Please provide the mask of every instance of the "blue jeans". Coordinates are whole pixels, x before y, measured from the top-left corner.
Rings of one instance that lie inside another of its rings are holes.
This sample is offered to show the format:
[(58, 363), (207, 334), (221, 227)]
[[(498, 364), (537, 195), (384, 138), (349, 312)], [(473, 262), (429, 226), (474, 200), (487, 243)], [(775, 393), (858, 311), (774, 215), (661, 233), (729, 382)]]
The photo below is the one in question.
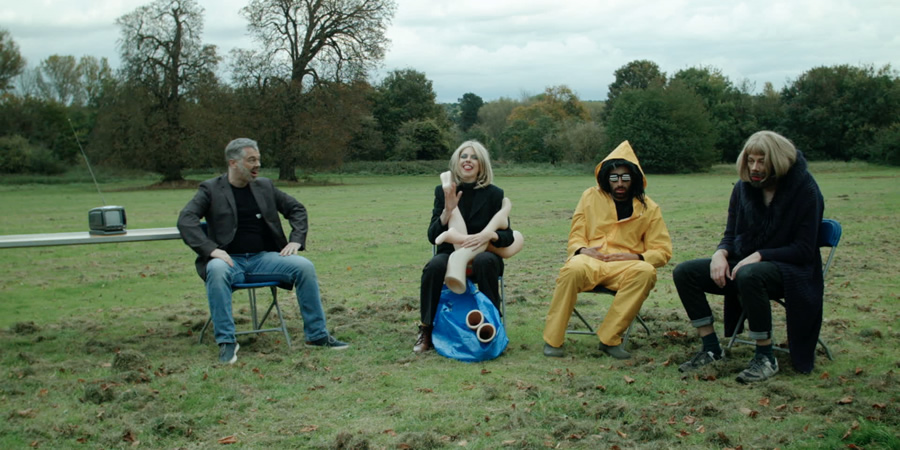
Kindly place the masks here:
[(232, 312), (232, 284), (244, 282), (278, 281), (295, 287), (296, 296), (304, 324), (304, 331), (307, 341), (313, 341), (327, 336), (325, 317), (321, 302), (317, 278), (314, 266), (307, 258), (298, 255), (282, 256), (277, 251), (230, 255), (234, 263), (234, 268), (218, 258), (211, 259), (207, 264), (206, 286), (210, 311), (215, 331), (216, 343), (235, 343), (235, 328)]

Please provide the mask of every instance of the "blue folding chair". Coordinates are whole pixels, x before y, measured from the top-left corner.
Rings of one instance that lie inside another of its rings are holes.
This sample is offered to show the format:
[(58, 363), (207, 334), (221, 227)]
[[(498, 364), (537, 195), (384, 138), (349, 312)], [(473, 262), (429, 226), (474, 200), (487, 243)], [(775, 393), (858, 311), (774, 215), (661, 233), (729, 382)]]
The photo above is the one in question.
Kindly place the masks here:
[[(838, 221), (831, 219), (823, 219), (818, 231), (818, 248), (826, 247), (831, 248), (823, 268), (823, 279), (826, 277), (834, 258), (836, 250), (842, 235), (842, 227)], [(730, 350), (735, 343), (740, 343), (756, 345), (756, 341), (739, 339), (737, 331), (742, 328), (745, 318), (745, 312), (742, 312), (727, 347)], [(820, 336), (818, 340), (818, 344), (823, 347), (829, 360), (834, 360), (832, 353)], [(780, 304), (783, 308), (785, 306), (784, 299), (775, 298), (770, 300)], [(774, 349), (788, 353), (790, 353), (790, 349), (774, 346)]]
[[(277, 288), (282, 285), (280, 281), (268, 281), (237, 283), (231, 284), (232, 292), (240, 290), (248, 290), (248, 294), (250, 306), (252, 329), (250, 330), (236, 332), (235, 335), (258, 334), (269, 332), (281, 331), (285, 338), (288, 348), (292, 347), (291, 339), (277, 299)], [(258, 318), (256, 288), (270, 287), (272, 296), (272, 300), (261, 320)], [(274, 307), (281, 326), (268, 328), (262, 328)], [(212, 322), (211, 315), (201, 330), (198, 343), (202, 343), (205, 332)], [(201, 226), (205, 234), (208, 227), (206, 223), (202, 221)]]

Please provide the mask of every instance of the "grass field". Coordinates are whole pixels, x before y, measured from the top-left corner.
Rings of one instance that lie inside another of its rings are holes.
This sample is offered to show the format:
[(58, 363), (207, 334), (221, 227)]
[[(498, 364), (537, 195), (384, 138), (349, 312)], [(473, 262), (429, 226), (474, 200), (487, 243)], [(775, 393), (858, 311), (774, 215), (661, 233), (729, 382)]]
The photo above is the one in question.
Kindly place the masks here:
[[(783, 354), (778, 355), (782, 372), (769, 382), (747, 386), (733, 380), (753, 354), (752, 346), (736, 346), (721, 366), (685, 377), (676, 367), (700, 346), (674, 291), (670, 273), (678, 262), (712, 253), (723, 229), (728, 196), (735, 177), (729, 168), (718, 167), (709, 174), (649, 176), (648, 194), (661, 206), (673, 239), (674, 255), (641, 312), (653, 334), (636, 329), (628, 346), (635, 358), (625, 363), (600, 355), (595, 336), (567, 338), (565, 359), (549, 359), (541, 355), (543, 322), (556, 275), (563, 262), (570, 217), (581, 192), (592, 183), (592, 175), (524, 174), (499, 169), (495, 181), (513, 201), (513, 226), (526, 236), (526, 250), (507, 261), (506, 285), (508, 348), (497, 360), (470, 365), (431, 353), (414, 356), (420, 272), (432, 252), (425, 236), (437, 176), (332, 176), (327, 186), (281, 185), (310, 210), (310, 232), (305, 255), (317, 265), (330, 331), (353, 346), (341, 352), (286, 346), (278, 334), (242, 339), (238, 364), (226, 367), (216, 365), (217, 348), (208, 339), (198, 346), (197, 333), (208, 316), (204, 289), (193, 268), (194, 255), (181, 241), (170, 241), (0, 250), (0, 413), (0, 448), (117, 448), (121, 447), (204, 448), (232, 442), (241, 447), (388, 448), (493, 447), (556, 448), (900, 448), (900, 277), (900, 169), (855, 164), (816, 163), (811, 166), (826, 199), (825, 216), (842, 222), (844, 235), (826, 282), (825, 322), (821, 334), (836, 356), (831, 362), (821, 353), (811, 376), (796, 374)], [(0, 235), (86, 230), (88, 209), (101, 204), (92, 183), (0, 185)], [(129, 229), (174, 226), (177, 215), (194, 190), (145, 190), (147, 179), (104, 183), (106, 203), (126, 206)], [(581, 294), (578, 309), (599, 323), (610, 297)], [(302, 325), (293, 295), (281, 292), (293, 340), (302, 344)], [(246, 295), (234, 297), (239, 326), (248, 326)], [(776, 341), (784, 339), (783, 311), (775, 309)]]

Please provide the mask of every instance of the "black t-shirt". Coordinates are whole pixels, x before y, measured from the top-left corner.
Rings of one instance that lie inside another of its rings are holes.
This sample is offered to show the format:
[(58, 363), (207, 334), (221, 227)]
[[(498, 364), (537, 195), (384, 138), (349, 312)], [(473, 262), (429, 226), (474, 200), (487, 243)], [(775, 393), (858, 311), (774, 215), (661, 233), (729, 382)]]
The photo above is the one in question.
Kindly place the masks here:
[(614, 201), (616, 207), (617, 215), (617, 219), (620, 221), (631, 217), (633, 213), (633, 205), (632, 198), (630, 197), (625, 201)]
[(238, 225), (236, 234), (233, 240), (225, 250), (229, 253), (235, 254), (248, 253), (256, 253), (264, 251), (277, 251), (276, 247), (256, 201), (249, 186), (238, 188), (232, 185), (231, 187), (236, 203), (238, 219)]

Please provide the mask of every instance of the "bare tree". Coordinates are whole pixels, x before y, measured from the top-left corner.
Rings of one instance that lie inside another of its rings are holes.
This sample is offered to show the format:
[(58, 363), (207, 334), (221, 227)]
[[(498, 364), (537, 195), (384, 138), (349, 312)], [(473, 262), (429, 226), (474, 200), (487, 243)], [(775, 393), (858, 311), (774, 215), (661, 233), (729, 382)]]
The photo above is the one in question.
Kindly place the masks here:
[(81, 76), (76, 58), (70, 55), (52, 55), (41, 62), (39, 67), (40, 71), (37, 82), (43, 98), (58, 102), (63, 105), (67, 105), (80, 102), (80, 92)]
[(123, 28), (119, 43), (125, 74), (129, 82), (139, 83), (152, 97), (152, 108), (146, 115), (148, 122), (147, 129), (152, 130), (153, 138), (146, 141), (148, 147), (137, 153), (147, 159), (146, 164), (163, 175), (164, 181), (182, 180), (181, 170), (188, 160), (188, 150), (181, 146), (185, 131), (182, 125), (182, 105), (184, 98), (197, 83), (203, 83), (214, 77), (214, 71), (220, 59), (216, 54), (215, 46), (202, 44), (203, 10), (195, 0), (157, 0), (117, 19), (117, 24)]
[(287, 103), (279, 108), (287, 116), (280, 119), (283, 141), (273, 143), (281, 179), (296, 180), (295, 165), (304, 158), (301, 142), (309, 140), (300, 138), (302, 124), (298, 120), (310, 107), (305, 94), (320, 83), (354, 81), (364, 78), (368, 70), (375, 68), (383, 59), (389, 42), (385, 33), (396, 9), (395, 0), (253, 0), (240, 12), (249, 22), (248, 28), (251, 34), (263, 47), (261, 56), (274, 65), (272, 77), (277, 78), (280, 73), (288, 74), (288, 95), (282, 99)]
[(4, 91), (13, 87), (12, 80), (17, 76), (22, 73), (25, 68), (26, 63), (24, 58), (20, 54), (18, 46), (12, 38), (8, 31), (0, 28), (0, 91)]

